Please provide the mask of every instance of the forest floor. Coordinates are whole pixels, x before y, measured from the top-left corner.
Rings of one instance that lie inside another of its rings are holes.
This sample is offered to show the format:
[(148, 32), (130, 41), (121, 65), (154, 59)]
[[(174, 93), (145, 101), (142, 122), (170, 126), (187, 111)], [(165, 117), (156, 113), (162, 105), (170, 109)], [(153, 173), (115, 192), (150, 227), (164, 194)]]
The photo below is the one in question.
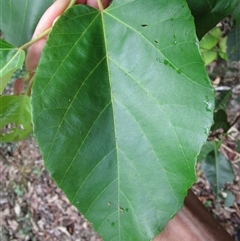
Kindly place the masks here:
[[(0, 237), (1, 241), (63, 241), (101, 241), (101, 239), (92, 229), (91, 225), (84, 218), (69, 202), (61, 190), (57, 187), (50, 177), (44, 166), (43, 161), (34, 138), (30, 137), (29, 139), (13, 144), (0, 144), (0, 172), (1, 176), (0, 189)], [(236, 152), (240, 129), (240, 121), (238, 120), (232, 127), (236, 134), (234, 139), (230, 139), (226, 138), (221, 152), (230, 160), (235, 174), (235, 181), (231, 184), (226, 184), (226, 190), (230, 191), (234, 196), (235, 199), (232, 206), (226, 206), (214, 196), (208, 181), (204, 177), (199, 164), (197, 166), (198, 180), (192, 189), (206, 207), (236, 240), (240, 241), (240, 155)], [(233, 97), (229, 105), (227, 110), (229, 121), (232, 123), (240, 113), (240, 106), (239, 102), (240, 90), (240, 62), (234, 63), (220, 61), (219, 63), (211, 65), (209, 68), (210, 77), (219, 90), (233, 88)]]

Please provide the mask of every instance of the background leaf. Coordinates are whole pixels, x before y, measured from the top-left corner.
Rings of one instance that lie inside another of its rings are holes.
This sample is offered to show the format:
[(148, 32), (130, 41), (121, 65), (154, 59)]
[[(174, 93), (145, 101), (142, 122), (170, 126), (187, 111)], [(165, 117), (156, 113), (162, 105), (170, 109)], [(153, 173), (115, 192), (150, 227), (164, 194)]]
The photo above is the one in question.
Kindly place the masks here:
[(226, 17), (230, 14), (240, 1), (238, 0), (200, 0), (202, 1), (194, 0), (187, 0), (189, 7), (191, 10), (192, 15), (194, 16), (196, 28), (197, 35), (200, 40), (208, 31), (209, 31), (219, 23), (222, 19)]
[(181, 0), (169, 1), (115, 0), (110, 7), (102, 12), (87, 6), (74, 6), (58, 19), (51, 32), (41, 58), (34, 82), (32, 97), (34, 132), (39, 144), (47, 168), (59, 187), (63, 189), (69, 199), (92, 224), (95, 229), (106, 240), (150, 240), (163, 229), (166, 223), (181, 207), (188, 189), (196, 179), (195, 174), (195, 161), (202, 145), (207, 138), (212, 121), (213, 102), (214, 96), (196, 41), (193, 19), (185, 1)]
[(235, 8), (234, 9), (232, 13), (232, 14), (236, 20), (238, 26), (240, 26), (240, 0), (239, 2)]
[(1, 39), (0, 40), (0, 52), (1, 56), (0, 67), (0, 94), (1, 94), (6, 86), (12, 75), (17, 69), (22, 69), (23, 64), (25, 59), (25, 52), (21, 49), (17, 49), (19, 48), (15, 47)]
[(227, 114), (224, 109), (220, 109), (214, 113), (214, 123), (211, 128), (212, 131), (219, 129), (223, 129), (225, 133), (229, 130), (230, 126), (230, 123), (228, 122), (228, 118)]
[(231, 191), (227, 190), (225, 191), (224, 192), (224, 196), (225, 194), (224, 198), (223, 196), (224, 204), (226, 207), (232, 207), (234, 205), (235, 197)]
[(203, 145), (199, 154), (197, 158), (198, 161), (202, 161), (206, 158), (209, 153), (215, 150), (215, 148), (218, 149), (220, 147), (221, 143), (220, 141), (216, 142), (218, 141), (209, 141), (207, 142)]
[(216, 50), (208, 50), (200, 52), (202, 53), (202, 56), (205, 63), (205, 65), (207, 65), (211, 63), (217, 59), (218, 57), (218, 52), (217, 54)]
[(232, 167), (230, 163), (225, 157), (225, 156), (216, 150), (208, 154), (206, 158), (202, 163), (201, 168), (206, 178), (207, 178), (216, 197), (218, 196), (221, 190), (227, 182), (233, 182), (234, 178), (234, 175)]
[(221, 109), (225, 110), (230, 102), (230, 101), (232, 97), (232, 90), (228, 90), (226, 91), (222, 91), (216, 96), (215, 103), (215, 109), (216, 111)]
[(240, 25), (235, 25), (231, 30), (229, 34), (228, 33), (227, 42), (227, 52), (229, 60), (234, 61), (239, 61), (240, 59)]
[(210, 50), (214, 48), (217, 44), (219, 40), (219, 39), (221, 36), (221, 30), (219, 28), (215, 28), (212, 30), (203, 37), (200, 42), (200, 47), (205, 50)]
[(22, 0), (12, 1), (0, 0), (0, 29), (4, 34), (5, 40), (12, 44), (16, 46), (20, 46), (29, 41), (31, 38), (37, 24), (42, 15), (45, 11), (55, 0)]
[(219, 55), (222, 59), (227, 60), (228, 60), (227, 51), (227, 37), (223, 37), (225, 38), (221, 38), (219, 41)]
[[(22, 96), (0, 96), (0, 120), (1, 118), (0, 126), (1, 130), (0, 135), (0, 141), (3, 142), (7, 142), (18, 141), (24, 139), (30, 135), (32, 133), (31, 116), (30, 98), (29, 97), (25, 95), (20, 95)], [(3, 128), (11, 123), (11, 125), (8, 129), (6, 133), (6, 128), (4, 132), (3, 133)]]

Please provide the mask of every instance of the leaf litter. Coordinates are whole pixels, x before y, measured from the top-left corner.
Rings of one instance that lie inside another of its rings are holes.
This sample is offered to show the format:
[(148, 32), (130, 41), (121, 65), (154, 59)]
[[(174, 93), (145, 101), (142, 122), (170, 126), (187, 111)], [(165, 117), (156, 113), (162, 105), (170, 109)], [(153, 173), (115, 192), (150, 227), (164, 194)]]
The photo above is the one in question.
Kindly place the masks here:
[(20, 241), (30, 240), (43, 241), (52, 241), (56, 240), (71, 241), (101, 241), (100, 237), (92, 230), (91, 226), (85, 219), (69, 202), (65, 196), (52, 180), (45, 169), (39, 152), (36, 143), (32, 137), (16, 144), (0, 144), (0, 171), (1, 175), (0, 198), (0, 233), (1, 241), (13, 240)]

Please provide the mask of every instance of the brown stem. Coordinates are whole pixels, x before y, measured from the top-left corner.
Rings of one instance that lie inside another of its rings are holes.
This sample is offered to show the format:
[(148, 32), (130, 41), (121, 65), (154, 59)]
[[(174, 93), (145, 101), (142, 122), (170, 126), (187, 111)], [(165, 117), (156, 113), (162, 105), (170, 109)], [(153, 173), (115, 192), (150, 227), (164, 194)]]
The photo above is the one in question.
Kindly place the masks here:
[(26, 95), (30, 96), (31, 94), (32, 84), (33, 86), (33, 81), (35, 77), (35, 72), (34, 72), (32, 73), (31, 73), (27, 82), (28, 83), (26, 91)]

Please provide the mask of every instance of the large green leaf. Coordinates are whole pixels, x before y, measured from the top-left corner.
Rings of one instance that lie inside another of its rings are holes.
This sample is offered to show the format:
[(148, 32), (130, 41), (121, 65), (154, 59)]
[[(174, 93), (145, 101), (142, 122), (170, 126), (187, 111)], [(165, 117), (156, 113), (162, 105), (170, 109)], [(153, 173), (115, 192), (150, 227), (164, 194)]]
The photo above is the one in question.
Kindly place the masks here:
[(202, 1), (196, 0), (187, 0), (189, 7), (191, 10), (192, 15), (194, 16), (197, 34), (199, 39), (200, 39), (209, 31), (219, 22), (224, 18), (227, 17), (240, 2), (240, 0), (200, 0)]
[(13, 45), (20, 46), (30, 40), (37, 23), (44, 12), (55, 0), (17, 0), (13, 1), (9, 0), (0, 0), (0, 29), (4, 34), (4, 38)]
[(1, 54), (0, 61), (0, 94), (1, 94), (6, 86), (12, 75), (17, 69), (22, 69), (23, 64), (25, 59), (25, 53), (23, 50), (13, 46), (10, 44), (1, 39), (0, 40), (0, 56)]
[[(0, 96), (0, 130), (1, 128), (0, 137), (0, 142), (5, 142), (18, 141), (24, 139), (32, 133), (31, 116), (31, 112), (30, 99), (29, 97), (25, 95), (20, 95), (22, 96)], [(9, 128), (4, 128), (8, 125), (10, 125)]]
[(212, 122), (213, 101), (214, 95), (200, 54), (192, 17), (185, 0), (163, 1), (153, 0), (149, 1), (141, 0), (115, 0), (107, 10), (101, 11), (85, 6), (74, 6), (58, 19), (51, 32), (38, 67), (32, 93), (33, 119), (35, 136), (39, 144), (47, 168), (59, 187), (63, 189), (69, 199), (92, 224), (95, 229), (106, 240), (150, 240), (163, 229), (166, 223), (181, 207), (188, 189), (196, 179), (195, 174), (195, 163), (197, 155), (206, 139)]

